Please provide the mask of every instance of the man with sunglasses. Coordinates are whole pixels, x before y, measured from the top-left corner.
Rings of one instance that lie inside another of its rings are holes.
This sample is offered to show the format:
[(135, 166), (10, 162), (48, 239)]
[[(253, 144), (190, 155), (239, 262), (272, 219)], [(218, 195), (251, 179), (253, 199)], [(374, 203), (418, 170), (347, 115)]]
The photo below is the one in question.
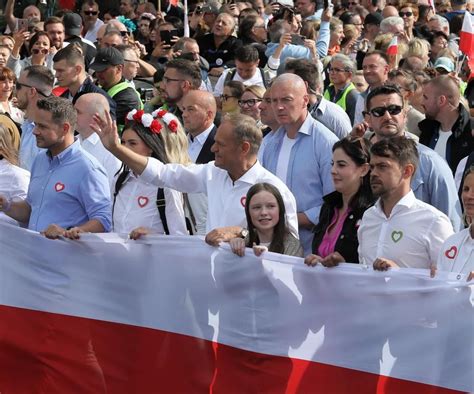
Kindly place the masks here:
[[(447, 215), (450, 219), (456, 231), (461, 227), (461, 211), (456, 187), (452, 173), (445, 160), (434, 151), (420, 143), (416, 143), (419, 156), (419, 164), (412, 178), (411, 187), (416, 198), (433, 206)], [(407, 108), (400, 90), (394, 85), (384, 85), (374, 89), (368, 94), (365, 115), (365, 122), (355, 127), (353, 132), (359, 130), (359, 136), (364, 135), (368, 126), (374, 133), (370, 139), (374, 142), (387, 138), (406, 136)]]
[(51, 95), (54, 82), (54, 77), (51, 71), (44, 66), (33, 65), (26, 68), (22, 71), (16, 83), (16, 87), (17, 107), (25, 112), (25, 120), (21, 127), (22, 133), (20, 143), (19, 156), (20, 166), (30, 172), (34, 160), (38, 154), (43, 149), (37, 148), (36, 139), (33, 134), (33, 130), (35, 126), (32, 117), (32, 113), (36, 107), (36, 103), (40, 99)]
[(91, 42), (95, 42), (97, 38), (97, 32), (99, 28), (103, 25), (103, 21), (99, 19), (99, 8), (98, 4), (94, 1), (87, 1), (82, 4), (81, 10), (81, 14), (83, 21), (83, 37)]

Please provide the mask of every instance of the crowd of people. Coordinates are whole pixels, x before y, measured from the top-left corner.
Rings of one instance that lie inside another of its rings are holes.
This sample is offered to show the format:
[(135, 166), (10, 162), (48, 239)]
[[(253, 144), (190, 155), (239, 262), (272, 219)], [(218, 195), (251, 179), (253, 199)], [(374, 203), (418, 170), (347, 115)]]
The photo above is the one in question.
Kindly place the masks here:
[(329, 268), (345, 261), (384, 270), (395, 267), (450, 271), (472, 280), (474, 272), (474, 47), (467, 54), (460, 33), (464, 21), (474, 10), (473, 0), (428, 1), (374, 0), (324, 2), (304, 0), (205, 2), (188, 1), (188, 7), (162, 0), (157, 11), (154, 3), (122, 0), (118, 9), (89, 0), (60, 9), (31, 5), (15, 10), (15, 0), (7, 0), (4, 12), (6, 23), (0, 44), (0, 220), (41, 232), (48, 238), (78, 239), (83, 232), (117, 232), (135, 239), (152, 234), (201, 236), (212, 247), (228, 241), (233, 252), (242, 257), (251, 247), (257, 256), (267, 251), (301, 257), (309, 267), (321, 264)]

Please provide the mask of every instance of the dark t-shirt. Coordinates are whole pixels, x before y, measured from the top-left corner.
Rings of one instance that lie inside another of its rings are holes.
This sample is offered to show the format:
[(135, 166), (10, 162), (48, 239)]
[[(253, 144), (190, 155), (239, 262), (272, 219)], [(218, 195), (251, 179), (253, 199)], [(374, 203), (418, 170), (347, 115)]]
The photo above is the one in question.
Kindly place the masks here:
[(214, 40), (214, 33), (210, 33), (196, 39), (200, 48), (200, 53), (209, 63), (209, 68), (223, 67), (224, 66), (231, 67), (233, 66), (235, 51), (243, 44), (240, 40), (233, 36), (228, 37), (217, 49)]

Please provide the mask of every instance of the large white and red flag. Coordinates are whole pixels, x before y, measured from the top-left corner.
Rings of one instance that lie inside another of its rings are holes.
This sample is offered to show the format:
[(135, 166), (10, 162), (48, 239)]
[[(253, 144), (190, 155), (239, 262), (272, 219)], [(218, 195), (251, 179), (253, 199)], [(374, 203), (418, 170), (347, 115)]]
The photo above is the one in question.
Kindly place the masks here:
[(39, 234), (7, 225), (0, 226), (0, 393), (114, 393), (384, 393), (456, 393), (473, 391), (473, 352), (474, 312), (473, 286), (445, 274), (432, 279), (425, 271), (405, 269), (383, 273), (346, 263), (333, 269), (305, 267), (301, 259), (268, 253), (263, 261), (253, 256), (237, 257), (224, 248), (212, 248), (198, 238), (162, 236), (142, 241), (131, 241), (114, 234), (84, 235), (80, 241), (48, 240)]

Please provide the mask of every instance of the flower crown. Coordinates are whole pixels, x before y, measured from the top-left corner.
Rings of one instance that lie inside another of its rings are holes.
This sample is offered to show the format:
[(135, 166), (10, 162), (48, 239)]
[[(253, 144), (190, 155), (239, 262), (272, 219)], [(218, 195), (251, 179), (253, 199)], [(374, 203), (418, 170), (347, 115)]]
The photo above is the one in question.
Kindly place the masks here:
[(132, 20), (127, 18), (123, 16), (118, 16), (116, 19), (125, 25), (125, 26), (129, 32), (134, 32), (136, 29), (137, 28), (135, 24)]
[(134, 121), (140, 123), (145, 127), (149, 129), (153, 134), (158, 134), (161, 132), (162, 126), (158, 119), (161, 119), (167, 126), (172, 133), (177, 133), (178, 121), (176, 117), (172, 114), (165, 110), (160, 108), (151, 113), (146, 113), (142, 110), (138, 110), (134, 109), (127, 114), (126, 119), (128, 121)]

